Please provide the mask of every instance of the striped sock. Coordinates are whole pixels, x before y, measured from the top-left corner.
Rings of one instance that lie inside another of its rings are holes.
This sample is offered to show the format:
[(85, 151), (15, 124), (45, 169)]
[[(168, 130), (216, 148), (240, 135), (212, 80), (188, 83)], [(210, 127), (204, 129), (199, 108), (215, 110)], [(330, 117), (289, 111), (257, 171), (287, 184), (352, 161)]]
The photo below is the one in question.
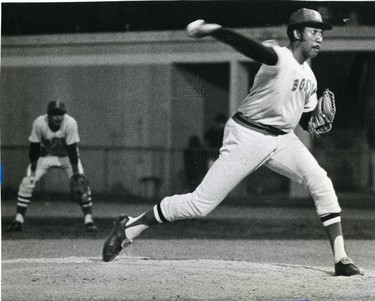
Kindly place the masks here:
[(329, 214), (321, 216), (320, 219), (324, 227), (326, 227), (332, 224), (336, 223), (340, 223), (341, 221), (340, 213), (331, 213), (333, 214)]
[(343, 258), (347, 256), (345, 249), (343, 235), (342, 236), (341, 220), (340, 213), (332, 213), (320, 217), (321, 221), (327, 232), (331, 245), (334, 257), (335, 264)]
[(154, 214), (155, 218), (159, 224), (160, 223), (168, 222), (168, 221), (164, 216), (161, 209), (160, 203), (156, 205), (155, 205), (153, 209)]

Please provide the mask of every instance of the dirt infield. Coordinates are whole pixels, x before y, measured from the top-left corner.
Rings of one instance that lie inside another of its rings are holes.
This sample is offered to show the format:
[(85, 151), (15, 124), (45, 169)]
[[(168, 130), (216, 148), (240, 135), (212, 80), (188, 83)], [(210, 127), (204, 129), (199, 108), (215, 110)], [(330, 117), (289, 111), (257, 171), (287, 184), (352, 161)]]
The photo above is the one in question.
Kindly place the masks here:
[[(323, 229), (312, 208), (232, 208), (222, 207), (206, 219), (178, 222), (167, 225), (158, 225), (148, 230), (112, 263), (101, 262), (101, 250), (105, 238), (111, 230), (113, 217), (124, 211), (130, 214), (142, 211), (144, 206), (97, 204), (97, 222), (100, 230), (96, 233), (85, 233), (79, 212), (64, 204), (36, 203), (30, 210), (25, 233), (2, 233), (2, 273), (1, 300), (15, 301), (20, 300), (240, 300), (301, 300), (318, 301), (357, 300), (370, 301), (375, 300), (375, 222), (373, 210), (345, 210), (343, 216), (347, 250), (356, 262), (365, 269), (365, 276), (345, 277), (333, 277), (332, 253)], [(14, 206), (2, 203), (2, 227), (12, 220)]]
[(328, 300), (374, 300), (375, 292), (375, 273), (371, 272), (364, 277), (358, 276), (349, 278), (343, 277), (333, 277), (330, 270), (326, 268), (280, 264), (264, 264), (240, 261), (204, 260), (148, 260), (140, 258), (133, 258), (121, 257), (113, 263), (104, 263), (97, 257), (89, 258), (69, 257), (60, 259), (19, 260), (7, 261), (3, 264), (4, 272), (4, 279), (2, 287), (2, 300), (164, 300)]
[(139, 300), (333, 300), (375, 300), (375, 271), (372, 251), (373, 241), (350, 242), (349, 247), (360, 258), (367, 258), (365, 276), (345, 277), (335, 277), (328, 248), (325, 241), (277, 241), (179, 240), (157, 240), (141, 239), (111, 263), (102, 262), (100, 256), (103, 240), (71, 239), (63, 240), (29, 240), (5, 241), (3, 253), (2, 270), (2, 300)]

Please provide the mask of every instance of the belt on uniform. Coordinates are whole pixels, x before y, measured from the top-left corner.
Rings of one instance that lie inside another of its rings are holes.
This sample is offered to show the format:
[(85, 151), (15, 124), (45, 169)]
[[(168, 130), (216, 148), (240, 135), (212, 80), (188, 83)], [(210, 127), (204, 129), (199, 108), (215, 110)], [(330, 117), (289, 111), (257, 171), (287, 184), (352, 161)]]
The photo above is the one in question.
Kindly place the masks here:
[(286, 134), (285, 132), (277, 128), (270, 126), (257, 123), (250, 120), (240, 112), (238, 112), (233, 116), (233, 120), (242, 125), (248, 128), (253, 129), (255, 128), (277, 136)]

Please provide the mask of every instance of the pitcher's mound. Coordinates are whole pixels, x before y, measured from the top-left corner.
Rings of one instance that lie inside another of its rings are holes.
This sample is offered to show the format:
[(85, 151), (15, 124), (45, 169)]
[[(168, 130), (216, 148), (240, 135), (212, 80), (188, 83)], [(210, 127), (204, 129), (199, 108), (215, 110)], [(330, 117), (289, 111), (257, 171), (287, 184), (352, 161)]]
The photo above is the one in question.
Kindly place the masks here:
[(139, 258), (120, 256), (112, 263), (105, 263), (96, 257), (77, 257), (42, 259), (26, 259), (6, 260), (2, 261), (2, 300), (9, 300), (162, 300), (297, 300), (371, 300), (375, 294), (375, 271), (365, 271), (365, 276), (343, 277), (333, 277), (333, 267), (313, 267), (296, 265), (266, 264), (238, 261), (208, 260), (152, 260), (145, 258)]

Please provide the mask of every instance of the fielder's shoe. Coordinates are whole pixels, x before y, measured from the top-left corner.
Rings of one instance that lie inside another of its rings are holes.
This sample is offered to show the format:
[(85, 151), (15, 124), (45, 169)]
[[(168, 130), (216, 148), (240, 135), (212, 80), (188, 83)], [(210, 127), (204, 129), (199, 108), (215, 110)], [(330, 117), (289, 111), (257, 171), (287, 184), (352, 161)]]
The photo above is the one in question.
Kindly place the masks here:
[(18, 221), (13, 221), (12, 224), (10, 224), (7, 228), (7, 232), (22, 232), (23, 230), (23, 223), (22, 223)]
[(339, 262), (335, 264), (335, 272), (336, 276), (347, 276), (360, 275), (364, 275), (364, 274), (363, 270), (357, 267), (350, 258), (346, 257), (343, 257)]
[(201, 38), (209, 35), (215, 31), (221, 28), (222, 28), (222, 26), (218, 24), (210, 23), (206, 23), (203, 19), (199, 19), (187, 25), (186, 29), (187, 33), (188, 36), (197, 38)]
[(106, 262), (112, 261), (118, 256), (122, 249), (126, 248), (132, 241), (127, 238), (125, 234), (125, 226), (130, 217), (123, 215), (117, 217), (114, 223), (114, 227), (112, 232), (105, 242), (103, 247), (102, 256), (103, 261)]
[(96, 232), (97, 230), (97, 228), (95, 224), (93, 223), (95, 222), (90, 222), (85, 224), (86, 230), (88, 232)]

